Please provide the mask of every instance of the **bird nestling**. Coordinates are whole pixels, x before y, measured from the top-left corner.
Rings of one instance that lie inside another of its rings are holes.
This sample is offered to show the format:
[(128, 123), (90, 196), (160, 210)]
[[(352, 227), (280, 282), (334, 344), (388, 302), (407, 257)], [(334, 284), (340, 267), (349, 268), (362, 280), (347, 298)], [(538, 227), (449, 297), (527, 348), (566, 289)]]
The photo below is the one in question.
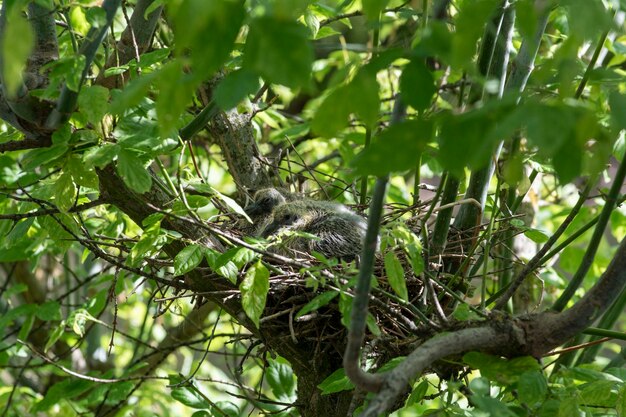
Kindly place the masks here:
[(283, 188), (265, 188), (257, 191), (253, 197), (253, 202), (243, 209), (253, 222), (252, 224), (240, 222), (239, 228), (244, 234), (252, 236), (259, 237), (265, 228), (272, 220), (272, 213), (275, 207), (282, 204), (304, 198), (300, 195), (289, 191)]
[(277, 246), (273, 251), (289, 256), (299, 253), (309, 254), (313, 251), (318, 252), (329, 258), (336, 257), (349, 261), (354, 259), (360, 254), (367, 227), (366, 220), (341, 204), (327, 201), (320, 201), (305, 199), (285, 203), (277, 205), (272, 214), (272, 220), (261, 232), (262, 237), (276, 236), (286, 231), (303, 232), (314, 236), (314, 238), (302, 236), (291, 236), (286, 239), (283, 246)]

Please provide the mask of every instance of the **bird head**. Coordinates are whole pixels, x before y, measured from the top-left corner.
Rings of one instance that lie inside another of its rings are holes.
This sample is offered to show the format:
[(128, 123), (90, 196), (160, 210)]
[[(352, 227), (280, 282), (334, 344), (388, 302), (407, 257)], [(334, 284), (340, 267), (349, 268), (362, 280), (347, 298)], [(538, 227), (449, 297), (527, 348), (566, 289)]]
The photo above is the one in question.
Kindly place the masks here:
[(275, 207), (286, 202), (285, 196), (275, 188), (268, 188), (266, 189), (262, 189), (256, 192), (254, 196), (254, 202), (244, 208), (245, 212), (250, 216), (269, 215)]
[(305, 222), (309, 215), (306, 204), (297, 202), (290, 202), (292, 203), (287, 203), (276, 206), (273, 213), (273, 220), (263, 231), (261, 235), (266, 238), (282, 230), (289, 230), (298, 227), (301, 223)]

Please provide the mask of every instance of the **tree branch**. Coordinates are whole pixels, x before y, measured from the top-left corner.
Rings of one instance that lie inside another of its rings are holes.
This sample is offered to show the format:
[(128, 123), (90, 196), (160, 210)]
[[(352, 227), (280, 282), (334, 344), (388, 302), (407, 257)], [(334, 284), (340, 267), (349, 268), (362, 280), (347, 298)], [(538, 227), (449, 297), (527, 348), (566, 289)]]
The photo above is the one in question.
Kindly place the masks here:
[(611, 187), (600, 215), (598, 222), (595, 227), (594, 232), (585, 252), (581, 263), (578, 269), (566, 288), (554, 304), (553, 309), (557, 311), (563, 310), (577, 289), (581, 284), (585, 276), (592, 264), (599, 245), (601, 241), (612, 212), (616, 205), (626, 176), (626, 154), (625, 154), (616, 173)]
[(580, 196), (578, 200), (570, 212), (561, 224), (542, 247), (525, 266), (512, 282), (510, 286), (497, 302), (493, 309), (502, 309), (524, 281), (528, 275), (534, 271), (541, 263), (545, 254), (552, 247), (565, 231), (569, 225), (574, 219), (582, 206), (586, 202), (589, 192), (596, 181), (590, 181)]
[[(115, 51), (106, 62), (105, 69), (127, 64), (130, 60), (143, 53), (150, 47), (156, 26), (163, 9), (162, 5), (155, 9), (145, 18), (145, 14), (153, 4), (155, 0), (139, 0), (136, 5), (130, 19), (130, 23), (125, 29), (116, 45)], [(127, 80), (127, 72), (112, 76), (106, 77), (104, 70), (97, 75), (96, 83), (110, 89), (115, 88), (121, 88)]]
[(561, 313), (549, 312), (509, 319), (497, 318), (486, 324), (482, 322), (472, 327), (437, 336), (425, 342), (411, 353), (404, 361), (391, 371), (383, 375), (384, 379), (383, 386), (360, 417), (374, 417), (386, 412), (394, 403), (397, 396), (409, 388), (409, 382), (417, 377), (434, 362), (445, 357), (474, 350), (481, 350), (507, 357), (530, 355), (539, 358), (549, 351), (562, 344), (592, 324), (608, 307), (626, 286), (626, 237), (621, 243), (610, 264), (596, 285), (578, 302), (571, 308)]
[[(92, 27), (87, 34), (85, 42), (81, 48), (80, 52), (85, 58), (85, 64), (81, 76), (80, 87), (83, 84), (90, 70), (97, 51), (103, 41), (110, 26), (112, 25), (116, 12), (120, 5), (122, 0), (104, 0), (101, 7), (105, 11), (106, 17), (106, 23), (101, 27)], [(46, 121), (45, 127), (51, 130), (54, 130), (68, 120), (75, 108), (78, 97), (78, 91), (73, 91), (65, 84), (62, 89), (56, 108), (53, 109)]]

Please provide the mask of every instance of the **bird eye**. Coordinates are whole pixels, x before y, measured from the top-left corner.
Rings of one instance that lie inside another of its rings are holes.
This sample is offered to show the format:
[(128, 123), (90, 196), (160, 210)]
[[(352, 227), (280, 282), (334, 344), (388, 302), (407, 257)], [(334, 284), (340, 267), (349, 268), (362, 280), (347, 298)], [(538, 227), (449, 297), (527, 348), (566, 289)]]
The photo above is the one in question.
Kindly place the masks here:
[(270, 199), (269, 197), (265, 197), (261, 199), (260, 204), (266, 205), (270, 203)]

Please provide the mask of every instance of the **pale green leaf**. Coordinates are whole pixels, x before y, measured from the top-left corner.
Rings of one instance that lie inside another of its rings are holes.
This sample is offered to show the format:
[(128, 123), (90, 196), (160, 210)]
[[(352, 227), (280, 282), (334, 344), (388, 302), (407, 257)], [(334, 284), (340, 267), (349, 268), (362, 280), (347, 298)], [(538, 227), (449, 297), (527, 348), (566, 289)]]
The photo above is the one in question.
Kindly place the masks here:
[(404, 274), (404, 270), (401, 263), (393, 251), (388, 251), (384, 259), (385, 270), (389, 284), (397, 295), (404, 300), (408, 302), (408, 293)]
[(141, 194), (148, 192), (150, 190), (152, 183), (152, 179), (147, 169), (136, 153), (126, 149), (121, 149), (118, 154), (117, 171), (120, 176), (126, 185), (135, 191)]
[(181, 275), (186, 273), (190, 271), (199, 265), (202, 261), (204, 257), (204, 252), (202, 247), (198, 245), (189, 245), (179, 252), (176, 256), (174, 260), (174, 275)]
[(338, 295), (338, 291), (327, 291), (316, 296), (299, 310), (295, 317), (297, 319), (328, 304), (328, 303)]
[(87, 86), (81, 89), (78, 99), (79, 110), (86, 116), (89, 122), (95, 125), (99, 123), (106, 113), (108, 109), (109, 91), (107, 88), (97, 85), (92, 86)]
[(69, 172), (63, 172), (58, 178), (54, 186), (55, 200), (56, 205), (61, 212), (67, 213), (74, 205), (76, 201), (77, 189)]
[(242, 295), (242, 306), (246, 314), (258, 328), (263, 311), (265, 307), (266, 299), (269, 288), (269, 272), (265, 266), (259, 261), (250, 267), (246, 272), (244, 279), (239, 287)]
[(13, 97), (17, 93), (20, 86), (23, 82), (23, 72), (26, 66), (27, 60), (34, 45), (34, 34), (30, 24), (24, 17), (18, 7), (14, 7), (4, 6), (9, 10), (4, 22), (1, 50), (2, 56), (1, 63), (3, 67), (3, 79), (8, 97)]

